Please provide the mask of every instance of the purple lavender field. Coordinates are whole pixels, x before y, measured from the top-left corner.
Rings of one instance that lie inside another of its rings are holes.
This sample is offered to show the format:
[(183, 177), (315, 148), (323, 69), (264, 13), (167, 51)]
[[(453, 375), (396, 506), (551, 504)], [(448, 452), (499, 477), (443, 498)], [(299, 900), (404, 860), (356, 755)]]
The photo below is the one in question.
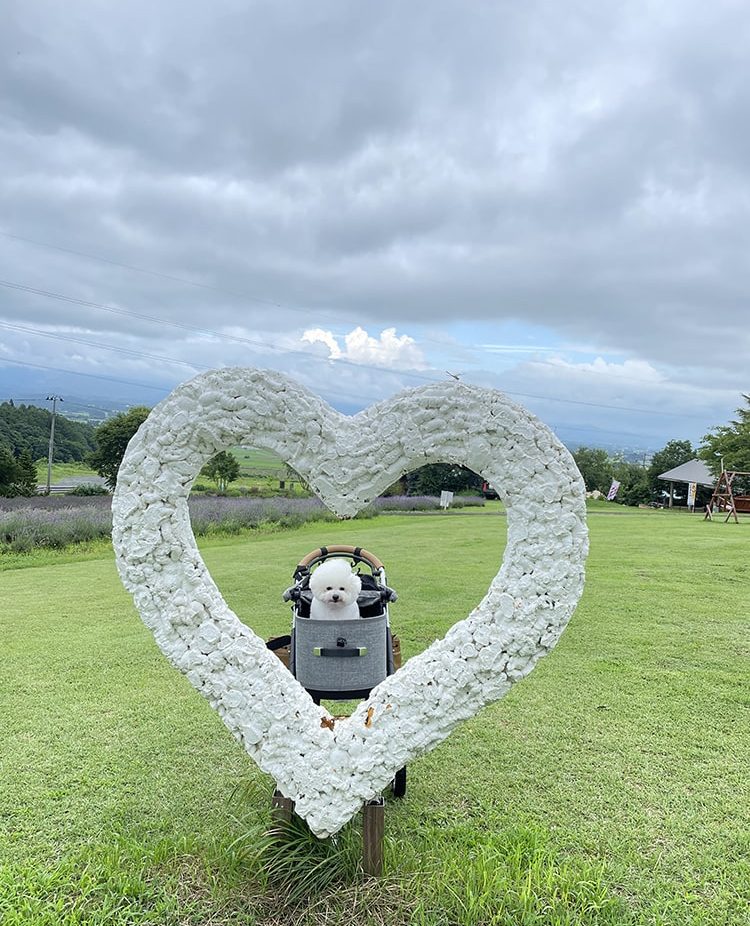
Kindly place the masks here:
[[(412, 496), (398, 495), (379, 497), (372, 502), (373, 509), (378, 513), (391, 511), (397, 512), (440, 510), (439, 497), (433, 496)], [(452, 508), (475, 507), (484, 507), (485, 499), (480, 496), (465, 496), (455, 495), (451, 506)]]
[[(30, 498), (0, 499), (0, 552), (25, 553), (39, 548), (60, 549), (72, 544), (107, 538), (111, 533), (111, 496), (76, 497), (72, 495)], [(311, 521), (335, 520), (335, 516), (327, 510), (317, 498), (235, 498), (195, 496), (189, 502), (193, 531), (196, 536), (216, 534), (236, 534), (246, 530), (269, 526), (290, 529)], [(380, 513), (439, 510), (439, 499), (431, 496), (393, 496), (375, 499), (358, 517), (372, 517)], [(456, 496), (452, 507), (484, 506), (484, 498)]]
[[(72, 544), (105, 538), (111, 535), (111, 497), (76, 498), (71, 496), (30, 499), (5, 499), (0, 510), (0, 552), (24, 553), (37, 548), (59, 549)], [(215, 533), (232, 534), (266, 525), (276, 525), (283, 528), (293, 528), (309, 521), (334, 519), (318, 499), (286, 499), (216, 498), (196, 497), (189, 501), (193, 531), (198, 536)]]

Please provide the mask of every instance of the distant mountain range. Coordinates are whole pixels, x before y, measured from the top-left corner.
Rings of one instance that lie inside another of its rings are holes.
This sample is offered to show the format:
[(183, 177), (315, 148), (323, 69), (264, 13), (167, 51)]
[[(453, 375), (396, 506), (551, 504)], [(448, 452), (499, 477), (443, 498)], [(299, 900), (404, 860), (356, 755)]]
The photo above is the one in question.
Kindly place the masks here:
[(121, 411), (133, 405), (153, 406), (166, 397), (172, 387), (168, 385), (161, 388), (144, 384), (110, 381), (104, 378), (39, 369), (10, 366), (0, 364), (0, 402), (12, 399), (17, 404), (23, 403), (36, 405), (40, 407), (52, 407), (46, 400), (47, 395), (56, 394), (63, 397), (63, 402), (59, 407), (60, 412), (67, 417), (98, 422), (115, 412)]
[[(134, 405), (154, 406), (169, 394), (173, 387), (167, 384), (163, 388), (135, 383), (112, 382), (100, 378), (54, 371), (4, 366), (0, 362), (0, 402), (12, 399), (17, 403), (33, 404), (43, 408), (52, 407), (45, 397), (54, 393), (63, 397), (63, 402), (57, 407), (61, 414), (70, 419), (96, 425), (107, 418)], [(609, 455), (631, 462), (641, 462), (657, 448), (598, 441), (583, 441), (561, 428), (555, 433), (571, 451), (584, 444), (606, 450)], [(355, 414), (360, 406), (337, 404), (338, 410), (346, 414)]]

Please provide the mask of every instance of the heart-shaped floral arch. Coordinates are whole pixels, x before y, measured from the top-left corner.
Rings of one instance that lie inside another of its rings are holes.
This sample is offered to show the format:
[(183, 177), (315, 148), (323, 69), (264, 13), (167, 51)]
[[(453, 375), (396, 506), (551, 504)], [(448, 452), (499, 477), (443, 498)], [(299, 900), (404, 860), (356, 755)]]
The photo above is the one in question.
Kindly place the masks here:
[[(285, 375), (251, 369), (224, 369), (199, 376), (182, 385), (154, 409), (130, 443), (121, 465), (113, 505), (113, 539), (120, 576), (165, 655), (209, 701), (251, 757), (269, 774), (318, 836), (336, 833), (368, 799), (381, 792), (398, 770), (445, 739), (457, 724), (504, 695), (557, 642), (583, 590), (587, 538), (584, 485), (571, 456), (546, 426), (500, 393), (451, 381), (408, 390), (352, 417), (341, 415)], [(305, 478), (327, 506), (342, 518), (352, 516), (402, 475), (427, 463), (444, 462), (468, 466), (493, 486), (507, 506), (507, 543), (502, 565), (481, 603), (449, 632), (378, 685), (347, 721), (337, 721), (333, 730), (320, 723), (327, 716), (255, 633), (229, 609), (196, 548), (188, 510), (189, 489), (203, 465), (219, 451), (243, 443), (273, 451)]]

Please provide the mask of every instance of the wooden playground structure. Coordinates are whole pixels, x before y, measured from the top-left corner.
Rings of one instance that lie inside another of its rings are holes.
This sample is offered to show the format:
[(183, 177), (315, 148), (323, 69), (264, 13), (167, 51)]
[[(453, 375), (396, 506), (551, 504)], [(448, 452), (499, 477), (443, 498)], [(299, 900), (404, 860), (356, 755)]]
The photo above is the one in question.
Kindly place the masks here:
[(713, 514), (717, 512), (722, 513), (726, 512), (725, 524), (733, 517), (735, 522), (739, 523), (738, 513), (750, 514), (750, 495), (734, 495), (733, 484), (737, 477), (750, 477), (750, 472), (742, 471), (730, 471), (722, 470), (713, 492), (711, 499), (706, 506), (704, 520), (713, 520)]

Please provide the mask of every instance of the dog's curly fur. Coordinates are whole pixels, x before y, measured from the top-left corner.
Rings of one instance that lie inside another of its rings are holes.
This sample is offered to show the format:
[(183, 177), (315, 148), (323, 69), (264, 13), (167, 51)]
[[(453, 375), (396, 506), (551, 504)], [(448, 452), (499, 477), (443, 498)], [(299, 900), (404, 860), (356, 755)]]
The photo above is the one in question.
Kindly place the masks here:
[(345, 559), (329, 559), (320, 564), (311, 574), (309, 585), (313, 595), (310, 612), (311, 619), (342, 620), (355, 619), (360, 617), (357, 598), (361, 590), (361, 580), (352, 570), (350, 565)]

